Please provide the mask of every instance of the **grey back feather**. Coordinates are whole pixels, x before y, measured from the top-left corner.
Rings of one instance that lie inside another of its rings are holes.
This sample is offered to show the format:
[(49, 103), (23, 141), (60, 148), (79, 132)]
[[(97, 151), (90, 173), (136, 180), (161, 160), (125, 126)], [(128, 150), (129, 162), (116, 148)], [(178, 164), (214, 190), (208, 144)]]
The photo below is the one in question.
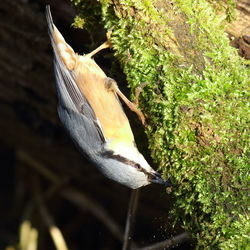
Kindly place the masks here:
[(81, 149), (85, 154), (91, 154), (90, 152), (94, 151), (98, 151), (101, 149), (101, 145), (105, 142), (104, 136), (98, 122), (94, 112), (83, 93), (82, 94), (76, 83), (75, 77), (73, 72), (67, 69), (60, 57), (58, 53), (58, 49), (53, 36), (53, 21), (51, 15), (49, 6), (46, 6), (46, 17), (48, 24), (49, 30), (49, 34), (51, 41), (54, 53), (54, 69), (56, 81), (56, 86), (58, 97), (59, 104), (58, 107), (59, 117), (74, 141)]

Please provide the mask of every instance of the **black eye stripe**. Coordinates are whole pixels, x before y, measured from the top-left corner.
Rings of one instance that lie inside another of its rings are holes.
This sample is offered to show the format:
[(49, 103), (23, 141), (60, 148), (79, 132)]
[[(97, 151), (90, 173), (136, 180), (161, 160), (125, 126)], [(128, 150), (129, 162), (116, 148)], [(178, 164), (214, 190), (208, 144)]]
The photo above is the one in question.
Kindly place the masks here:
[(114, 152), (110, 150), (108, 151), (102, 152), (101, 155), (107, 158), (111, 158), (121, 162), (125, 164), (131, 165), (131, 166), (135, 168), (139, 171), (142, 172), (149, 177), (152, 175), (149, 173), (143, 168), (141, 166), (139, 163), (135, 162), (124, 157), (123, 156), (114, 154)]
[[(142, 167), (141, 167), (139, 163), (135, 162), (124, 157), (123, 156), (114, 154), (114, 152), (110, 150), (108, 151), (103, 152), (99, 153), (104, 157), (109, 158), (111, 158), (118, 161), (122, 162), (122, 163), (130, 165), (136, 169), (140, 172), (144, 173), (147, 177), (149, 181), (149, 182), (153, 182), (153, 181), (156, 177), (161, 178), (161, 176), (160, 174), (156, 172), (152, 173), (148, 172)], [(158, 182), (155, 183), (159, 183), (159, 180)], [(163, 179), (162, 182), (164, 182)]]
[(114, 152), (110, 150), (108, 151), (102, 152), (101, 155), (107, 158), (111, 158), (126, 164), (133, 166), (139, 165), (139, 164), (122, 156), (120, 155), (114, 154)]

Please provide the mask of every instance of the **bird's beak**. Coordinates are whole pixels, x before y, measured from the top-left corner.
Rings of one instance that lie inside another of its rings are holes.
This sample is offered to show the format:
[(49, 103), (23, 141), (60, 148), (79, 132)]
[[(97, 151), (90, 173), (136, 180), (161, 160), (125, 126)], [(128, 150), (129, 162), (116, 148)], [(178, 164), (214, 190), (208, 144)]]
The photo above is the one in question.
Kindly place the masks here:
[(163, 185), (167, 187), (171, 187), (172, 185), (171, 181), (169, 179), (165, 181), (164, 181), (159, 173), (155, 172), (151, 174), (150, 177), (150, 182), (153, 183), (159, 184)]

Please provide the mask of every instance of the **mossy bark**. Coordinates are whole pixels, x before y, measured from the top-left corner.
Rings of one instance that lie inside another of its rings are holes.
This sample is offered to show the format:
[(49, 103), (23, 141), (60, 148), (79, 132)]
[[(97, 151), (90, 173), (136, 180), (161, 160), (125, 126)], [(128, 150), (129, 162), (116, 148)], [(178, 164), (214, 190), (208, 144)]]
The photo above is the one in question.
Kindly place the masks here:
[[(178, 219), (197, 241), (197, 248), (226, 249), (245, 249), (249, 232), (248, 203), (247, 185), (249, 170), (249, 103), (250, 70), (238, 55), (236, 50), (230, 46), (227, 35), (224, 31), (226, 19), (232, 12), (233, 1), (227, 1), (229, 5), (221, 5), (219, 12), (217, 2), (201, 0), (197, 1), (185, 0), (162, 1), (158, 0), (104, 0), (96, 1), (74, 0), (72, 1), (80, 10), (80, 16), (90, 28), (96, 22), (101, 21), (107, 30), (112, 30), (111, 39), (115, 55), (119, 60), (126, 75), (128, 83), (132, 91), (142, 83), (146, 83), (140, 98), (140, 106), (147, 118), (146, 130), (152, 157), (166, 176), (170, 176), (174, 185), (173, 190), (176, 200), (173, 212)], [(227, 6), (227, 16), (223, 10), (223, 6)]]

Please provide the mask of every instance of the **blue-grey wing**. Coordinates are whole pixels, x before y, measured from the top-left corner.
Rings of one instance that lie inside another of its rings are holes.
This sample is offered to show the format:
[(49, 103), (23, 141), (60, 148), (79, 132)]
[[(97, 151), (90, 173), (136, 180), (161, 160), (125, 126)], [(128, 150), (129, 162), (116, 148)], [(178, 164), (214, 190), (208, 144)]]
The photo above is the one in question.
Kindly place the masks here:
[(58, 108), (60, 118), (63, 123), (67, 129), (74, 141), (82, 147), (93, 149), (101, 146), (105, 141), (104, 135), (97, 119), (94, 112), (83, 93), (82, 93), (77, 85), (74, 74), (73, 72), (67, 69), (60, 57), (58, 53), (58, 49), (53, 37), (53, 23), (49, 7), (46, 7), (46, 16), (48, 24), (49, 29), (49, 33), (54, 53), (54, 67), (59, 105)]
[[(66, 69), (64, 65), (60, 65), (59, 65), (57, 60), (55, 58), (54, 65), (57, 91), (58, 95), (59, 103), (58, 108), (59, 116), (62, 122), (75, 142), (80, 143), (82, 148), (86, 143), (86, 147), (90, 147), (93, 149), (101, 146), (105, 141), (101, 128), (91, 107), (83, 95), (77, 87), (71, 72)], [(60, 67), (64, 66), (64, 68)]]

